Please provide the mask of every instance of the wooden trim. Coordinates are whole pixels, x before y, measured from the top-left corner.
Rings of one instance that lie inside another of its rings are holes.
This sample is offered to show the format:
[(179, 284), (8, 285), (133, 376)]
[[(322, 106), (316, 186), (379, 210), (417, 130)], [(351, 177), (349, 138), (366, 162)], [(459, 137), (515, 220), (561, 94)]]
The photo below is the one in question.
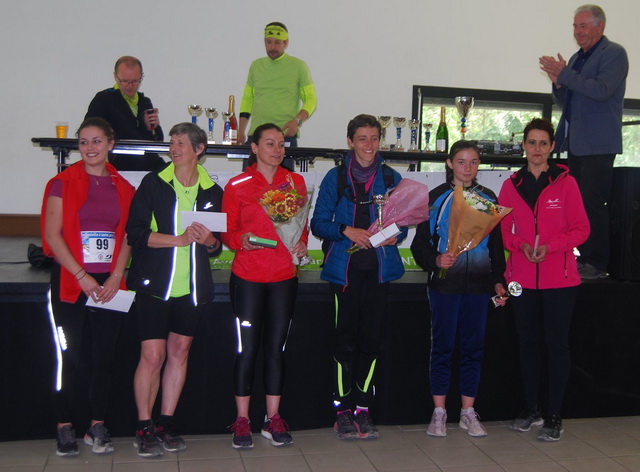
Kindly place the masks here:
[(40, 225), (40, 214), (0, 214), (0, 236), (41, 236)]

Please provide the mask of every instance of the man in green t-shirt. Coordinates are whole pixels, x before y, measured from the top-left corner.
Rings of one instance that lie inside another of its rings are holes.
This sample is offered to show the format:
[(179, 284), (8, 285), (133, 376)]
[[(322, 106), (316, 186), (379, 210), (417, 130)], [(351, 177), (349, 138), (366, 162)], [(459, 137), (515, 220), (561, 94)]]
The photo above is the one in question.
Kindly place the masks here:
[[(297, 146), (300, 125), (309, 118), (316, 108), (316, 97), (315, 88), (306, 62), (284, 53), (289, 44), (288, 31), (285, 25), (279, 22), (272, 22), (265, 27), (265, 45), (267, 56), (255, 60), (251, 64), (240, 107), (240, 115), (238, 135), (238, 143), (245, 143), (252, 135), (254, 129), (261, 124), (271, 122), (281, 127), (289, 146)], [(246, 132), (250, 120), (251, 124), (248, 133)]]

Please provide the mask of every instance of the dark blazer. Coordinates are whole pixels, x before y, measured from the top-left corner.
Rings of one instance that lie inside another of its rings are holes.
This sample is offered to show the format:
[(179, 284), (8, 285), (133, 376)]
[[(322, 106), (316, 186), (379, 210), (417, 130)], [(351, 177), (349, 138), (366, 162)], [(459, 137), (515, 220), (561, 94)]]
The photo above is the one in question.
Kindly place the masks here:
[(97, 117), (102, 118), (109, 122), (115, 131), (116, 139), (126, 139), (160, 141), (164, 140), (162, 128), (158, 126), (154, 131), (149, 131), (144, 122), (144, 111), (153, 108), (151, 100), (142, 93), (138, 92), (139, 96), (138, 108), (139, 112), (136, 118), (119, 90), (113, 88), (109, 88), (97, 93), (91, 102), (84, 118)]
[[(560, 152), (569, 151), (569, 141), (572, 154), (579, 156), (585, 155), (618, 154), (622, 153), (622, 122), (623, 102), (629, 65), (626, 51), (622, 46), (603, 37), (601, 42), (586, 62), (580, 73), (576, 72), (572, 67), (578, 57), (578, 53), (574, 54), (557, 78), (562, 87), (552, 86), (554, 101), (564, 110), (555, 137), (555, 151)], [(569, 89), (572, 91), (570, 124), (567, 138), (565, 107)]]

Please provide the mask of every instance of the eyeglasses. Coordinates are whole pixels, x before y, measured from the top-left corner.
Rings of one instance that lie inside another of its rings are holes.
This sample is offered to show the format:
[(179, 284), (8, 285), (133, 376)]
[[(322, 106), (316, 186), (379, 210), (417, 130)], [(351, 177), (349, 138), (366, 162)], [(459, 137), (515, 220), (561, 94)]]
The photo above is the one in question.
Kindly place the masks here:
[(116, 76), (117, 81), (122, 84), (127, 85), (138, 85), (142, 82), (142, 78), (141, 78), (137, 80), (123, 80)]

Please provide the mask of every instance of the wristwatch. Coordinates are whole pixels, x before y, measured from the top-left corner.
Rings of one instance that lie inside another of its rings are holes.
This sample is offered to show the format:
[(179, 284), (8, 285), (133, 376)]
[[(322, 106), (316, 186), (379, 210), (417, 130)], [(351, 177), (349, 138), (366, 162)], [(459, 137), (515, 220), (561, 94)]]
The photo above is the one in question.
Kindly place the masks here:
[(206, 249), (211, 250), (212, 250), (216, 248), (218, 243), (217, 240), (211, 245), (206, 247), (208, 248)]
[(296, 117), (295, 119), (296, 123), (297, 121), (298, 127), (301, 127), (303, 122), (302, 120)]

